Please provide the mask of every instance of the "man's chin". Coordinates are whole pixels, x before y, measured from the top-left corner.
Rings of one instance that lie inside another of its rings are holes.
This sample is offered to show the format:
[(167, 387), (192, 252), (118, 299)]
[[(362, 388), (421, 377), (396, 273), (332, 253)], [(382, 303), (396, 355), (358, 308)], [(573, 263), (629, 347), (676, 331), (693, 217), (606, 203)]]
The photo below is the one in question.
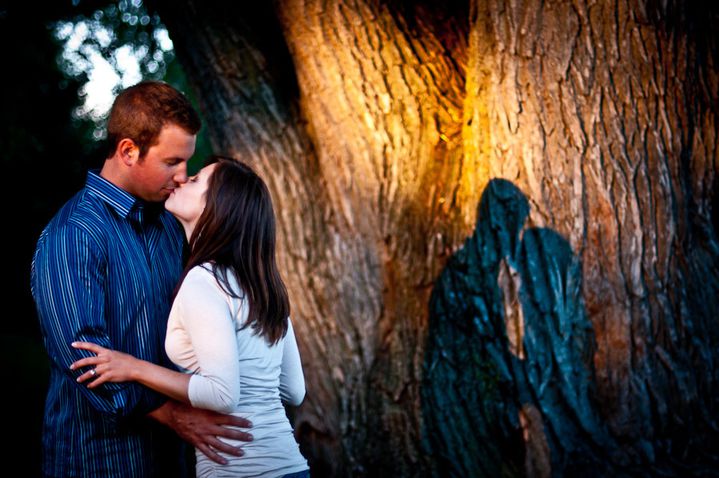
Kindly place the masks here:
[(167, 200), (170, 196), (173, 190), (169, 190), (163, 189), (157, 196), (153, 201), (156, 202), (163, 202)]

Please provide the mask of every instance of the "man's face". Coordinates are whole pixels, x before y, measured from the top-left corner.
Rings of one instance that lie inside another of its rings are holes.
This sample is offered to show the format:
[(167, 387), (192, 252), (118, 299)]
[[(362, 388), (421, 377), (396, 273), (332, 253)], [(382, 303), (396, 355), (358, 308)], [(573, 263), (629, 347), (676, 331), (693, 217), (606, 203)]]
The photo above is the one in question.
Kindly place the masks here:
[(179, 126), (172, 124), (166, 124), (162, 129), (159, 135), (157, 144), (149, 148), (144, 158), (133, 165), (132, 172), (132, 184), (133, 194), (147, 201), (158, 202), (164, 201), (175, 188), (187, 181), (187, 162), (194, 152), (196, 136), (188, 133)]

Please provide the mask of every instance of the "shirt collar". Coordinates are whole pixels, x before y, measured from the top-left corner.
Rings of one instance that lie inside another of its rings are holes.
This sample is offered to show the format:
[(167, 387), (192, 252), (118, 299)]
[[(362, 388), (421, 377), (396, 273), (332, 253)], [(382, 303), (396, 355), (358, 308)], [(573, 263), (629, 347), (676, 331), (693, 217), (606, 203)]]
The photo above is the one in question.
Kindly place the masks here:
[(114, 209), (118, 215), (124, 219), (133, 219), (143, 222), (148, 219), (156, 219), (164, 209), (163, 203), (151, 203), (137, 198), (99, 175), (99, 170), (92, 170), (88, 172), (86, 184), (86, 188), (90, 194), (100, 199)]

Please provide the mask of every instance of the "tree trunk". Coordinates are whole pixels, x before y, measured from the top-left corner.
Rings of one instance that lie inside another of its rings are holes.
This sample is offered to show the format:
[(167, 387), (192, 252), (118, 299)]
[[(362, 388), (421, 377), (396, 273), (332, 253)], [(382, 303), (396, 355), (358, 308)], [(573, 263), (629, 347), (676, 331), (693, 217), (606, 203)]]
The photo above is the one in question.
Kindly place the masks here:
[(718, 15), (676, 1), (630, 0), (623, 2), (524, 1), (424, 2), (284, 0), (268, 5), (187, 0), (155, 3), (202, 104), (214, 148), (251, 163), (269, 183), (278, 217), (280, 266), (288, 284), (307, 382), (307, 401), (293, 415), (297, 435), (315, 476), (519, 475), (556, 476), (575, 471), (628, 473), (649, 467), (671, 470), (716, 466), (719, 457), (707, 445), (718, 433), (719, 308), (716, 179), (717, 45), (710, 28)]

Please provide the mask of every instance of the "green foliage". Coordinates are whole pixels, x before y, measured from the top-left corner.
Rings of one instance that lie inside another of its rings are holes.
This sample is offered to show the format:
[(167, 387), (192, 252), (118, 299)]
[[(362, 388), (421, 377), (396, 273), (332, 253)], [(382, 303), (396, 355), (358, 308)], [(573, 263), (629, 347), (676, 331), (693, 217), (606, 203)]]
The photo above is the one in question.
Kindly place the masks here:
[(73, 112), (75, 120), (90, 120), (94, 125), (91, 139), (100, 140), (105, 137), (104, 123), (113, 98), (122, 89), (145, 79), (161, 79), (165, 76), (167, 64), (174, 58), (171, 42), (158, 16), (149, 14), (140, 0), (130, 2), (124, 0), (117, 2), (79, 2), (75, 8), (69, 8), (65, 15), (47, 24), (62, 47), (62, 51), (57, 60), (61, 70), (67, 77), (80, 83), (79, 95), (82, 102)]
[[(158, 15), (147, 11), (141, 0), (128, 1), (123, 0), (112, 2), (77, 2), (76, 6), (68, 9), (65, 15), (49, 24), (57, 40), (62, 46), (62, 52), (58, 57), (59, 68), (67, 78), (80, 84), (78, 91), (81, 102), (73, 111), (73, 119), (88, 142), (95, 143), (106, 138), (105, 124), (111, 101), (122, 89), (143, 80), (163, 80), (186, 93), (197, 109), (197, 102), (188, 85), (185, 75), (175, 57), (171, 41)], [(197, 150), (189, 165), (190, 172), (196, 171), (211, 149), (204, 129), (198, 138)], [(90, 101), (90, 90), (101, 88), (101, 93), (95, 93), (95, 98), (105, 93), (105, 101), (99, 104)]]

